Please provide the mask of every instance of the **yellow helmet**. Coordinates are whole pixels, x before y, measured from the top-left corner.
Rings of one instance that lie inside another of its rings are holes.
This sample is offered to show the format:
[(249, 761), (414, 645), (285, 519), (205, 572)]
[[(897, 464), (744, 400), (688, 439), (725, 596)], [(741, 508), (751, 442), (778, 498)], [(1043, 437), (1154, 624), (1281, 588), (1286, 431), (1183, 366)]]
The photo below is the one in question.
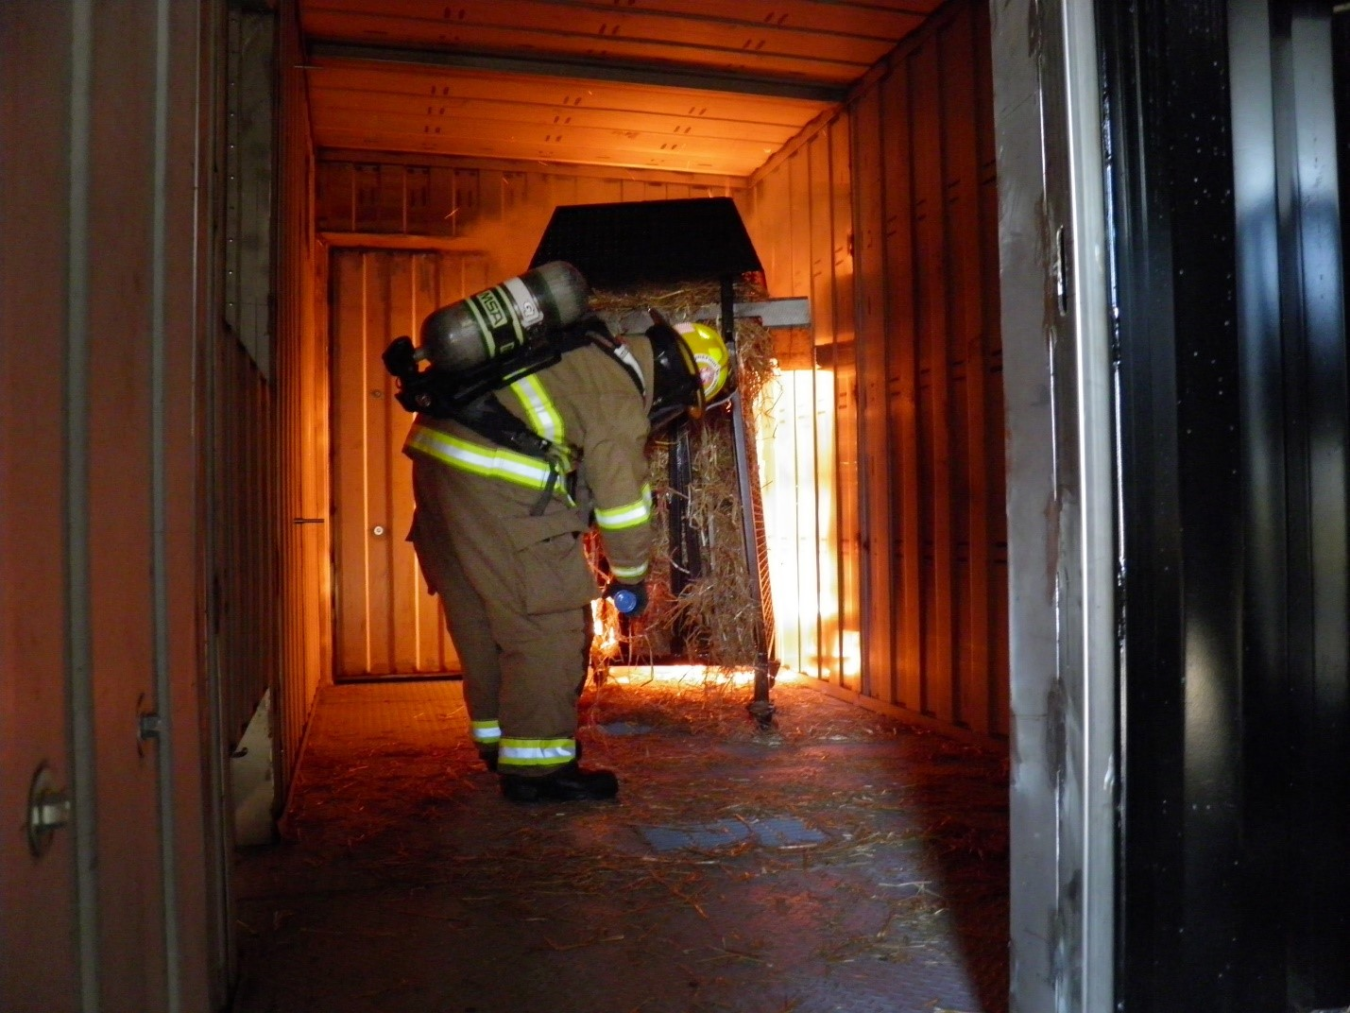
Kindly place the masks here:
[(711, 326), (698, 322), (675, 324), (675, 329), (692, 355), (696, 364), (704, 406), (713, 404), (726, 385), (730, 371), (730, 359), (727, 346), (721, 335)]
[(653, 432), (683, 415), (697, 419), (719, 394), (724, 397), (730, 393), (730, 358), (726, 344), (716, 330), (706, 325), (681, 323), (673, 327), (655, 310), (650, 310), (654, 324), (645, 332), (651, 343), (653, 359), (653, 390), (649, 418)]

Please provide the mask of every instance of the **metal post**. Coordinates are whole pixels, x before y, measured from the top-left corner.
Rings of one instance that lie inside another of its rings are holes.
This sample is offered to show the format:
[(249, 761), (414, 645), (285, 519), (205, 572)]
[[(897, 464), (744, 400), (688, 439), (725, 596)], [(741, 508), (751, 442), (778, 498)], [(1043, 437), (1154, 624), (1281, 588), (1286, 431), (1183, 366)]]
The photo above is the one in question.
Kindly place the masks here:
[[(754, 695), (747, 709), (763, 729), (771, 726), (774, 709), (770, 699), (770, 667), (761, 576), (757, 548), (758, 542), (752, 506), (753, 494), (745, 410), (741, 392), (738, 386), (733, 392), (730, 401), (733, 430), (733, 451), (736, 465), (738, 493), (741, 506), (743, 540), (748, 577), (756, 613)], [(721, 330), (733, 365), (739, 363), (735, 340), (734, 307), (734, 290), (731, 277), (725, 275), (722, 280)]]

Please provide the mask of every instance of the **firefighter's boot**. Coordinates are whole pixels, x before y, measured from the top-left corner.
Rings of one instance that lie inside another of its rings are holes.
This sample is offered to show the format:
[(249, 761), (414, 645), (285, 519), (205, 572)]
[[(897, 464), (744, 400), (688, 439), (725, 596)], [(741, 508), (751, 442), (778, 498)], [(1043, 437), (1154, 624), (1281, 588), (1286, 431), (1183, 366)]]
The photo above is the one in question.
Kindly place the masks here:
[(618, 779), (612, 771), (581, 768), (575, 762), (548, 774), (534, 777), (512, 774), (503, 774), (500, 779), (503, 794), (509, 799), (520, 802), (601, 800), (614, 798), (618, 791)]

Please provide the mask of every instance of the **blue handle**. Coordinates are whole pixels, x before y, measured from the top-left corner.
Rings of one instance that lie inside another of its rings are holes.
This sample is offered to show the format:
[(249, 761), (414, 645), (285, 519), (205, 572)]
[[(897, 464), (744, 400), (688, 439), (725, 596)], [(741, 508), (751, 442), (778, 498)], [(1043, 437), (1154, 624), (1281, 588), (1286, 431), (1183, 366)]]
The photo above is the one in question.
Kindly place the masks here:
[(638, 604), (638, 597), (636, 593), (627, 589), (617, 589), (611, 595), (611, 599), (617, 611), (622, 614), (627, 615), (634, 611)]

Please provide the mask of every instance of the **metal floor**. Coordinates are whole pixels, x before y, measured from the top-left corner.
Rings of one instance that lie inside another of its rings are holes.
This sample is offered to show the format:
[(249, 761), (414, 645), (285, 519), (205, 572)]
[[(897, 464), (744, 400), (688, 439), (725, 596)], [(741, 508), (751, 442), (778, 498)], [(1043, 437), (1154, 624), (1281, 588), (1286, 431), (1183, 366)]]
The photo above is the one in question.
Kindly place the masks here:
[(744, 715), (744, 690), (681, 697), (607, 684), (583, 712), (584, 764), (614, 768), (622, 782), (618, 802), (524, 805), (505, 802), (469, 747), (457, 681), (349, 684), (323, 689), (282, 843), (240, 851), (234, 872), (241, 973), (233, 1013), (508, 1013), (545, 1009), (553, 1013), (826, 1013), (1003, 1013), (1007, 1008), (1007, 788), (1005, 759), (890, 720), (800, 685), (776, 686), (777, 728), (764, 735)]

